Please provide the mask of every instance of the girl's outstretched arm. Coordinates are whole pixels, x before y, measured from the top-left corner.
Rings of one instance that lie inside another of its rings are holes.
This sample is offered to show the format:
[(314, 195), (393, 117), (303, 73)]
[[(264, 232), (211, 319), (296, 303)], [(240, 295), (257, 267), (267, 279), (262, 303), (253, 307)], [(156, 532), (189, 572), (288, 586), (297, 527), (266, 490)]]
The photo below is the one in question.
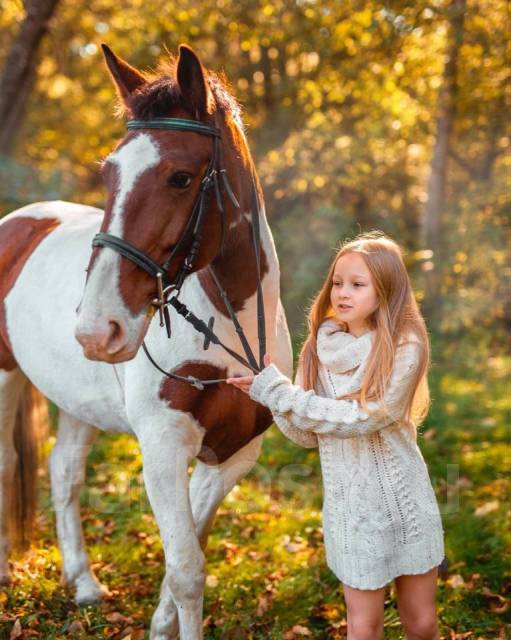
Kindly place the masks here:
[(250, 397), (268, 407), (277, 421), (280, 416), (287, 427), (291, 426), (304, 432), (320, 434), (329, 434), (341, 438), (350, 438), (374, 432), (396, 422), (402, 414), (404, 401), (407, 395), (409, 385), (419, 363), (419, 344), (414, 341), (398, 345), (394, 365), (384, 398), (384, 406), (376, 402), (367, 402), (368, 409), (373, 412), (385, 409), (385, 415), (371, 416), (363, 410), (356, 400), (337, 400), (316, 395), (312, 390), (306, 391), (299, 386), (294, 384), (273, 365), (268, 366), (254, 378), (249, 387)]
[[(293, 426), (286, 416), (275, 411), (272, 411), (275, 423), (283, 434), (296, 444), (305, 448), (313, 448), (318, 447), (318, 441), (315, 433), (306, 431)], [(254, 380), (254, 375), (252, 375), (241, 377), (229, 378), (226, 382), (235, 386), (248, 395)], [(299, 364), (295, 379), (295, 384), (299, 386), (303, 385), (301, 367)], [(264, 363), (267, 368), (270, 364), (270, 357), (267, 353), (264, 357)], [(286, 378), (290, 384), (291, 381)]]
[[(281, 432), (288, 438), (296, 444), (305, 448), (314, 448), (318, 447), (318, 442), (317, 435), (312, 432), (297, 428), (287, 417), (285, 414), (273, 412), (273, 416), (275, 423)], [(301, 366), (299, 364), (295, 379), (295, 385), (301, 387), (303, 383)], [(269, 365), (269, 361), (265, 359), (265, 364)]]

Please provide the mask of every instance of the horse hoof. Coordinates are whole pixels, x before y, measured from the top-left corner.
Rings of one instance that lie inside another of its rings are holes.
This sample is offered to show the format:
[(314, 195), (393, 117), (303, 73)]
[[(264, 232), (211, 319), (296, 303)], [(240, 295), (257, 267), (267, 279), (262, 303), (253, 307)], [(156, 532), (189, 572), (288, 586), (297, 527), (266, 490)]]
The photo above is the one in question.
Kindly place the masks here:
[(106, 587), (95, 580), (91, 581), (84, 581), (77, 585), (75, 599), (77, 605), (81, 606), (100, 603), (102, 600), (111, 595), (109, 591)]

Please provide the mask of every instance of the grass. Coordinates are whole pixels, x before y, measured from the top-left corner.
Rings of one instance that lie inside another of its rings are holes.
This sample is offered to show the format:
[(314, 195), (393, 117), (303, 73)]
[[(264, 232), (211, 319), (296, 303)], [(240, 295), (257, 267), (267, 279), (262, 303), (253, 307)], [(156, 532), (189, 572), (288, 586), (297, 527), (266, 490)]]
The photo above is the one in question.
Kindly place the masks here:
[[(346, 611), (339, 582), (325, 566), (321, 525), (322, 490), (317, 452), (297, 448), (272, 427), (265, 437), (263, 453), (254, 471), (224, 499), (210, 538), (204, 608), (205, 639), (254, 639), (346, 638)], [(451, 368), (446, 374), (431, 373), (432, 409), (418, 439), (442, 510), (450, 572), (447, 580), (439, 579), (438, 608), (442, 639), (511, 639), (511, 500), (511, 377), (511, 358), (490, 358), (477, 373)], [(47, 476), (43, 474), (38, 539), (28, 553), (13, 562), (14, 578), (12, 589), (0, 591), (0, 640), (12, 638), (128, 638), (140, 640), (148, 629), (162, 577), (163, 557), (158, 534), (142, 484), (138, 444), (128, 436), (103, 434), (91, 452), (86, 484), (81, 497), (85, 536), (96, 573), (112, 593), (102, 606), (75, 607), (70, 593), (60, 585), (60, 558), (56, 545)], [(396, 607), (394, 586), (388, 589), (385, 607), (385, 639), (392, 640), (404, 638)], [(12, 629), (17, 619), (21, 627), (21, 635)]]

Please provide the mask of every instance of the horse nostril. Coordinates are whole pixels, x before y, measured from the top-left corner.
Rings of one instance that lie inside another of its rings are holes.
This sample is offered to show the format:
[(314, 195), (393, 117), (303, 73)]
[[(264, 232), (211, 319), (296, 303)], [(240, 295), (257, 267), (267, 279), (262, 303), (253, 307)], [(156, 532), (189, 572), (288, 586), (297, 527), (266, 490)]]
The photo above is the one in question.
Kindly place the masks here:
[(106, 349), (107, 353), (111, 355), (116, 353), (124, 347), (126, 343), (126, 331), (124, 325), (118, 321), (110, 320), (108, 324), (109, 330), (109, 334), (107, 342)]

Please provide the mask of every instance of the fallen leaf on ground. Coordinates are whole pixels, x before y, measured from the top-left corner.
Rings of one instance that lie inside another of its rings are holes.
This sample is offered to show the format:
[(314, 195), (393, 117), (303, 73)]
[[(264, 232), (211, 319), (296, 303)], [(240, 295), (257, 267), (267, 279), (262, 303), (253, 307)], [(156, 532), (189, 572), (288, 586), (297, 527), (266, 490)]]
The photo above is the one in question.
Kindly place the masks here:
[(295, 536), (294, 540), (292, 542), (290, 536), (287, 534), (283, 536), (282, 545), (284, 549), (291, 553), (295, 553), (304, 549), (307, 547), (307, 541), (303, 539), (303, 538), (299, 536)]
[(269, 597), (265, 595), (261, 595), (258, 600), (258, 604), (257, 608), (256, 615), (260, 617), (264, 615), (268, 609), (270, 605), (270, 599)]
[(133, 617), (127, 617), (123, 615), (119, 612), (111, 612), (107, 614), (106, 613), (105, 617), (110, 623), (115, 624), (133, 624)]
[(145, 636), (145, 632), (144, 629), (138, 629), (134, 631), (133, 631), (131, 635), (131, 640), (144, 640)]
[(503, 613), (508, 610), (509, 606), (509, 600), (503, 596), (499, 594), (491, 592), (487, 587), (482, 587), (481, 592), (485, 597), (489, 598), (494, 601), (490, 603), (490, 610), (495, 613)]
[(284, 632), (283, 636), (283, 640), (295, 640), (302, 637), (310, 637), (312, 634), (310, 630), (306, 627), (299, 625), (294, 625), (291, 629)]
[(466, 584), (462, 575), (458, 574), (454, 574), (448, 578), (447, 583), (448, 584), (453, 588), (467, 587), (466, 586)]
[(474, 515), (479, 517), (485, 515), (498, 509), (500, 504), (498, 500), (497, 500), (487, 502), (480, 506), (475, 509)]
[(145, 631), (142, 629), (138, 629), (136, 630), (132, 630), (130, 634), (128, 636), (124, 636), (121, 640), (144, 640), (145, 636)]
[(11, 630), (10, 636), (10, 640), (15, 640), (20, 637), (22, 636), (23, 632), (19, 619), (16, 619), (16, 620)]
[(78, 635), (86, 632), (82, 622), (79, 620), (74, 620), (69, 626), (67, 630), (67, 634), (70, 635)]
[(207, 587), (214, 588), (218, 586), (219, 582), (219, 581), (218, 577), (212, 574), (211, 574), (207, 576), (206, 581), (206, 585)]

